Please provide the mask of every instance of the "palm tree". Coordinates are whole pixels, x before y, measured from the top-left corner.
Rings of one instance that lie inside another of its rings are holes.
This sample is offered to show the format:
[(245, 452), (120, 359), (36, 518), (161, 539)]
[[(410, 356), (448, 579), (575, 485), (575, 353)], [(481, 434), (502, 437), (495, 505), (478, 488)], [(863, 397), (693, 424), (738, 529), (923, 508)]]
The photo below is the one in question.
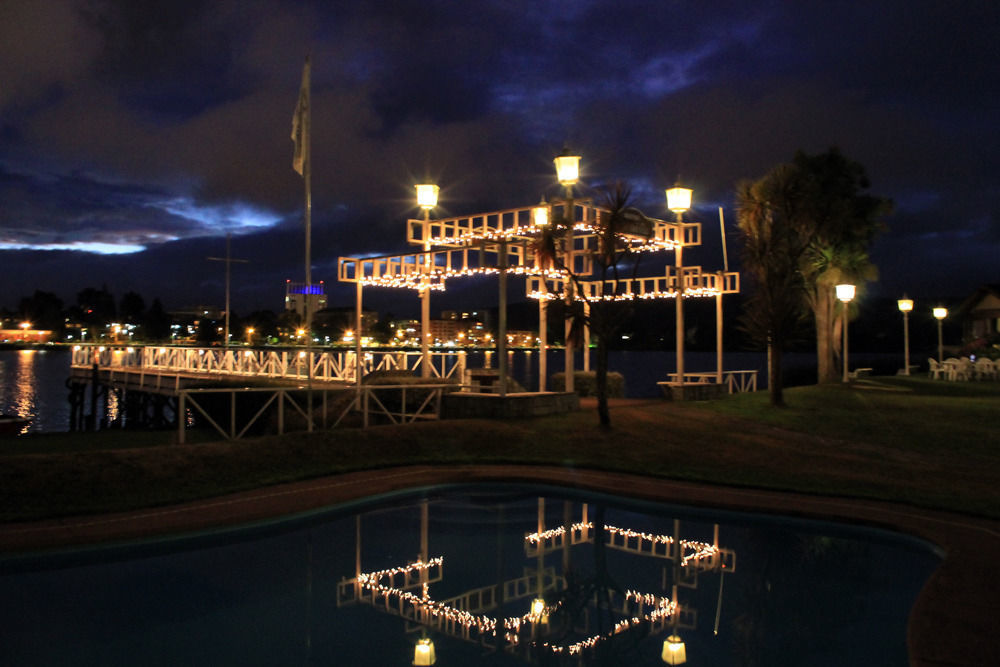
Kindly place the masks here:
[[(589, 315), (581, 306), (581, 301), (577, 300), (570, 304), (572, 321), (571, 336), (579, 342), (584, 325), (589, 326), (596, 343), (596, 363), (595, 374), (599, 421), (602, 427), (610, 427), (607, 383), (609, 343), (618, 331), (632, 306), (630, 301), (616, 301), (611, 297), (624, 291), (625, 285), (621, 271), (629, 271), (628, 277), (634, 278), (638, 269), (638, 254), (633, 251), (630, 239), (636, 237), (649, 238), (652, 234), (652, 222), (631, 204), (631, 187), (619, 181), (602, 191), (599, 197), (600, 210), (594, 229), (594, 247), (589, 250), (594, 269), (592, 276), (579, 276), (565, 264), (560, 248), (572, 239), (572, 220), (556, 219), (536, 240), (534, 247), (539, 264), (560, 270), (573, 287), (573, 291), (589, 304)], [(592, 299), (584, 288), (585, 278), (592, 278), (599, 286)]]
[(798, 204), (802, 185), (797, 170), (790, 165), (778, 165), (758, 181), (740, 183), (737, 192), (738, 224), (744, 239), (743, 266), (755, 288), (747, 301), (743, 324), (745, 329), (768, 349), (768, 384), (771, 405), (784, 406), (781, 366), (783, 352), (798, 330), (804, 317), (804, 282), (799, 266), (812, 240), (809, 228), (804, 224)]
[(835, 362), (839, 324), (833, 286), (840, 282), (848, 282), (862, 287), (868, 281), (877, 279), (877, 272), (868, 255), (868, 247), (883, 226), (882, 219), (892, 208), (892, 201), (862, 193), (870, 186), (863, 166), (845, 157), (835, 148), (814, 156), (797, 151), (792, 165), (798, 171), (801, 187), (798, 196), (804, 223), (810, 227), (812, 240), (801, 267), (807, 289), (807, 301), (813, 312), (816, 330), (818, 382), (838, 381), (839, 377)]

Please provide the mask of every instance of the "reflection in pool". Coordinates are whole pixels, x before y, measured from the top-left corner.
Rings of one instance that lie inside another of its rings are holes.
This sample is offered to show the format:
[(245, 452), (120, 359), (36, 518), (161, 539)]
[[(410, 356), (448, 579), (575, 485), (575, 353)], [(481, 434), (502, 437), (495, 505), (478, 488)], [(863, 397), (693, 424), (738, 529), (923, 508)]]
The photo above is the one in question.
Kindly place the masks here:
[(698, 511), (599, 496), (571, 496), (553, 489), (495, 486), (439, 489), (240, 532), (153, 545), (3, 563), (0, 664), (104, 665), (111, 664), (178, 665), (412, 665), (622, 664), (759, 665), (907, 664), (905, 633), (908, 610), (937, 560), (926, 547), (881, 533), (851, 531), (825, 524), (775, 521), (734, 514), (709, 515)]

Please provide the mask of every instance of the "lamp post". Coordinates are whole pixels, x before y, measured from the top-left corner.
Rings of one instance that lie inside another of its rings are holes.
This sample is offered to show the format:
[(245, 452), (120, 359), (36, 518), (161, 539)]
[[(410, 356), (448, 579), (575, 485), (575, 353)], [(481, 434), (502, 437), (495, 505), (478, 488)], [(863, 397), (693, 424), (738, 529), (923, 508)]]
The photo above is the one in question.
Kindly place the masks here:
[[(538, 338), (539, 354), (538, 370), (539, 375), (538, 392), (546, 392), (547, 372), (547, 299), (539, 297), (539, 334)], [(539, 204), (532, 209), (532, 220), (535, 228), (544, 229), (549, 225), (550, 213), (548, 204), (543, 197)], [(545, 278), (544, 273), (541, 277), (543, 285)], [(536, 253), (536, 265), (540, 264)]]
[[(415, 186), (418, 206), (424, 211), (423, 235), (425, 256), (424, 257), (424, 271), (429, 272), (430, 255), (428, 254), (430, 249), (429, 218), (430, 210), (437, 205), (439, 188), (436, 184), (419, 184)], [(430, 334), (430, 289), (429, 274), (420, 291), (421, 301), (421, 376), (428, 379), (431, 375), (429, 354)]]
[(904, 327), (904, 363), (903, 376), (910, 376), (910, 358), (909, 345), (908, 322), (908, 314), (913, 310), (913, 301), (904, 294), (904, 298), (897, 300), (898, 310), (903, 313)]
[(567, 148), (562, 153), (554, 159), (558, 180), (565, 189), (565, 198), (564, 219), (567, 226), (564, 250), (567, 272), (564, 291), (565, 303), (567, 310), (565, 321), (565, 392), (570, 393), (574, 392), (574, 352), (570, 337), (572, 324), (571, 309), (574, 297), (574, 286), (572, 281), (574, 258), (574, 221), (575, 215), (573, 197), (573, 186), (579, 181), (579, 166), (580, 156), (570, 154)]
[(683, 242), (683, 230), (680, 226), (684, 213), (691, 208), (692, 190), (675, 183), (674, 187), (666, 190), (667, 208), (675, 213), (678, 226), (678, 244), (675, 250), (676, 287), (677, 291), (675, 307), (676, 318), (676, 365), (677, 381), (683, 386), (685, 369), (684, 358), (684, 322), (683, 303), (684, 285), (682, 252)]
[(842, 382), (848, 383), (848, 303), (854, 298), (856, 287), (852, 284), (839, 284), (835, 287), (837, 299), (841, 301), (843, 305), (843, 347), (842, 352), (843, 360), (843, 365)]
[(935, 307), (932, 312), (938, 323), (938, 361), (943, 363), (943, 320), (948, 316), (948, 310), (943, 307)]

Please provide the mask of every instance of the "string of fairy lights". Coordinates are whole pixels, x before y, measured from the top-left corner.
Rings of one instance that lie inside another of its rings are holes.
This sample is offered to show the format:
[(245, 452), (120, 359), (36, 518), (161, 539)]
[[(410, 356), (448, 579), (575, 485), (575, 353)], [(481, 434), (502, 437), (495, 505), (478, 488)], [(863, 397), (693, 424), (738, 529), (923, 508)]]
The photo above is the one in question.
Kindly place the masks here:
[[(523, 218), (530, 217), (533, 207), (460, 218), (407, 221), (412, 230), (421, 230), (420, 234), (410, 233), (410, 243), (425, 245), (425, 252), (394, 255), (377, 258), (339, 258), (339, 280), (349, 282), (356, 282), (366, 287), (400, 288), (421, 291), (427, 290), (444, 291), (446, 281), (453, 278), (492, 275), (505, 271), (511, 275), (539, 276), (552, 280), (566, 279), (570, 270), (539, 266), (537, 257), (530, 263), (524, 263), (523, 258), (535, 255), (531, 243), (544, 232), (544, 226), (522, 223)], [(624, 235), (622, 239), (633, 252), (674, 251), (684, 246), (697, 244), (697, 224), (671, 222), (649, 219), (652, 235)], [(572, 251), (587, 259), (594, 253), (590, 240), (600, 231), (595, 222), (606, 211), (588, 204), (579, 205), (582, 209), (584, 219), (572, 223), (574, 237), (574, 246), (579, 241), (584, 245)], [(485, 244), (511, 243), (522, 262), (502, 269), (498, 266), (468, 266), (468, 252), (478, 246), (480, 251), (496, 255), (511, 250), (485, 246)], [(659, 290), (641, 294), (602, 296), (599, 300), (618, 300), (676, 298), (676, 292)], [(685, 289), (684, 296), (713, 296), (718, 292), (702, 289)], [(451, 267), (456, 252), (461, 254), (463, 267)], [(528, 294), (532, 298), (543, 298), (538, 290)], [(452, 247), (448, 250), (429, 250), (435, 247)], [(446, 266), (436, 263), (442, 255)], [(693, 236), (689, 239), (684, 229), (690, 229)], [(505, 220), (513, 220), (513, 226), (505, 226)], [(434, 235), (432, 230), (448, 230)]]
[[(419, 559), (405, 565), (359, 574), (355, 579), (357, 586), (369, 595), (371, 604), (441, 631), (475, 641), (497, 641), (512, 650), (526, 643), (552, 653), (579, 656), (603, 641), (646, 624), (651, 628), (644, 632), (659, 632), (672, 621), (675, 625), (682, 611), (677, 599), (631, 589), (625, 591), (613, 606), (621, 616), (607, 632), (591, 635), (571, 643), (561, 644), (535, 638), (534, 629), (549, 622), (549, 617), (562, 609), (562, 601), (547, 603), (540, 599), (524, 614), (499, 618), (458, 608), (464, 605), (432, 599), (429, 582), (443, 579), (444, 557), (438, 556), (425, 561)], [(715, 558), (723, 552), (718, 546), (704, 541), (681, 539), (679, 549), (670, 557), (668, 548), (675, 544), (675, 538), (667, 534), (659, 534), (604, 524), (604, 531), (609, 537), (608, 544), (614, 547), (634, 543), (635, 551), (656, 555), (655, 545), (666, 547), (660, 555), (678, 560), (682, 568), (690, 565), (726, 568), (726, 564)], [(579, 521), (568, 526), (560, 526), (524, 535), (525, 544), (537, 547), (573, 536), (582, 541), (590, 540), (595, 524), (591, 521)]]
[[(710, 543), (699, 541), (681, 539), (680, 543), (681, 551), (681, 566), (687, 566), (691, 561), (698, 562), (714, 558), (720, 554), (720, 548)], [(674, 538), (669, 535), (661, 534), (657, 535), (625, 528), (621, 528), (611, 525), (605, 525), (604, 529), (613, 539), (616, 535), (626, 540), (631, 539), (647, 542), (653, 545), (658, 544), (669, 546), (674, 545)], [(534, 545), (539, 545), (556, 537), (566, 535), (567, 531), (566, 526), (560, 526), (538, 533), (528, 533), (524, 540)], [(594, 522), (578, 522), (571, 525), (569, 530), (572, 534), (581, 535), (594, 529)]]
[[(402, 606), (409, 605), (417, 612), (416, 616), (430, 626), (451, 625), (461, 627), (465, 636), (473, 639), (498, 637), (500, 627), (504, 630), (502, 637), (504, 642), (512, 647), (521, 646), (523, 630), (533, 624), (544, 622), (562, 607), (561, 601), (521, 615), (497, 619), (484, 614), (476, 614), (430, 598), (429, 583), (423, 582), (419, 595), (393, 585), (395, 578), (401, 575), (405, 577), (443, 567), (443, 557), (436, 557), (425, 561), (418, 560), (403, 566), (358, 575), (355, 580), (359, 586), (370, 593), (372, 605), (383, 604), (387, 608), (398, 607), (402, 616)], [(624, 594), (625, 601), (638, 605), (637, 614), (618, 620), (609, 632), (595, 635), (566, 645), (543, 642), (534, 643), (555, 654), (577, 655), (595, 646), (600, 642), (644, 623), (656, 624), (680, 612), (678, 602), (667, 597), (630, 590)]]

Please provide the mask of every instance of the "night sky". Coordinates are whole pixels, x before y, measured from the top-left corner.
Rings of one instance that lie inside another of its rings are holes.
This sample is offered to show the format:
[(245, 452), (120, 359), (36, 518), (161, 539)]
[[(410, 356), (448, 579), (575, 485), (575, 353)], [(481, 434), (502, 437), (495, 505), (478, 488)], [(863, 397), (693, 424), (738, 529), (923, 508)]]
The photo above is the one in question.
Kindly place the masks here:
[(466, 2), (66, 1), (8, 0), (0, 6), (0, 306), (11, 308), (36, 289), (54, 292), (69, 303), (83, 287), (104, 285), (118, 297), (131, 289), (170, 308), (223, 301), (223, 265), (204, 259), (225, 253), (225, 234), (233, 233), (233, 256), (250, 262), (233, 266), (233, 306), (239, 312), (282, 307), (285, 279), (303, 280), (303, 180), (292, 168), (291, 121), (307, 52), (312, 57), (313, 278), (326, 280), (333, 305), (351, 305), (351, 288), (336, 285), (337, 256), (406, 252), (404, 220), (416, 216), (412, 185), (432, 181), (442, 186), (440, 216), (530, 205), (559, 193), (551, 160), (566, 144), (581, 156), (584, 186), (627, 180), (646, 214), (666, 219), (663, 190), (679, 178), (695, 191), (694, 219), (704, 223), (705, 248), (685, 254), (686, 261), (721, 269), (717, 207), (725, 207), (730, 254), (735, 255), (733, 192), (739, 180), (758, 177), (799, 149), (815, 154), (833, 146), (866, 166), (874, 194), (892, 198), (897, 207), (872, 253), (882, 275), (871, 296), (923, 298), (966, 295), (986, 282), (1000, 282), (1000, 4), (994, 0), (847, 2), (557, 2), (506, 0)]

